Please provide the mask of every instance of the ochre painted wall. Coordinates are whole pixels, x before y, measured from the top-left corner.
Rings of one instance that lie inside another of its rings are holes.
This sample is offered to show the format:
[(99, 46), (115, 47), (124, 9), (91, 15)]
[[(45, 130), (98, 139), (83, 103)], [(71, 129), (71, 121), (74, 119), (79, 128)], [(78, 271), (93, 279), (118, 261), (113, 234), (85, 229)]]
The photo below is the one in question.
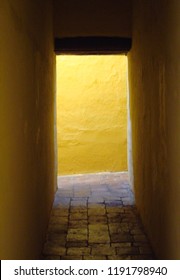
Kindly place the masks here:
[(180, 7), (180, 0), (171, 0), (149, 1), (135, 0), (134, 5), (133, 28), (133, 48), (129, 55), (130, 106), (132, 126), (132, 144), (135, 192), (137, 205), (147, 232), (156, 254), (159, 259), (180, 259), (180, 181), (179, 177), (180, 157), (180, 82), (180, 54), (179, 50), (180, 42), (180, 19), (179, 15)]
[(132, 0), (90, 0), (86, 1), (78, 0), (54, 0), (54, 29), (55, 37), (87, 36), (110, 36), (131, 37), (131, 20), (132, 4)]
[(54, 77), (55, 59), (53, 51), (52, 16), (52, 3), (48, 0), (43, 1), (31, 0), (24, 1), (20, 0), (1, 0), (0, 3), (0, 259), (38, 259), (40, 255), (45, 235), (50, 211), (52, 203), (55, 182), (54, 153)]
[(127, 60), (126, 56), (114, 55), (116, 56), (57, 56), (57, 120), (58, 142), (58, 174), (92, 173), (106, 171), (122, 171), (127, 170), (127, 92), (126, 84), (127, 76)]

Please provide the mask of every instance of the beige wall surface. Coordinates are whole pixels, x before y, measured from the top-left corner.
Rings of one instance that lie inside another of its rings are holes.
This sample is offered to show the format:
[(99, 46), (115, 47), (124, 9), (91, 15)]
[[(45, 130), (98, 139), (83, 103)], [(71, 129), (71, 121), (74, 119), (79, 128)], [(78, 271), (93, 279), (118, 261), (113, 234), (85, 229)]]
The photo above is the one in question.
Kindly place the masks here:
[(53, 48), (52, 19), (52, 5), (50, 0), (43, 1), (1, 0), (0, 3), (0, 156), (0, 259), (34, 259), (39, 258), (46, 229), (53, 196), (53, 187), (55, 183), (54, 164), (54, 112), (53, 73), (54, 69)]
[(91, 173), (110, 171), (114, 172), (127, 170), (127, 57), (119, 55), (112, 55), (102, 56), (57, 56), (57, 119), (58, 153), (58, 175), (72, 174)]
[(153, 246), (155, 252), (158, 258), (167, 259), (180, 259), (180, 225), (179, 220), (180, 216), (180, 182), (179, 177), (180, 155), (180, 147), (179, 149), (180, 138), (180, 56), (179, 48), (180, 44), (180, 19), (179, 15), (180, 3), (178, 0), (147, 1), (137, 0), (134, 4), (133, 27), (133, 48), (129, 55), (130, 104), (132, 127), (132, 137), (134, 180), (135, 192), (137, 205), (142, 217), (147, 232)]
[(55, 37), (65, 37), (88, 36), (110, 36), (131, 37), (131, 0), (92, 0), (88, 1), (76, 0), (54, 0), (54, 29)]

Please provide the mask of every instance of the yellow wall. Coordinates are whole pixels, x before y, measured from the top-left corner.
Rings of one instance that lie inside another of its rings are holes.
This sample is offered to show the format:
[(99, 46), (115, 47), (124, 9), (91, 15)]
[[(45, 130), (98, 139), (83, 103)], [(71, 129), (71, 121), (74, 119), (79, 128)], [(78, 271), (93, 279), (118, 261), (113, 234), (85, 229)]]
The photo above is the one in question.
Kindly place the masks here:
[(52, 8), (51, 1), (47, 0), (43, 1), (31, 0), (24, 1), (20, 0), (1, 0), (0, 3), (0, 259), (35, 259), (39, 257), (44, 239), (53, 197), (53, 188), (55, 184), (54, 151), (54, 80), (53, 75), (55, 62), (53, 51), (52, 16)]
[(146, 1), (136, 0), (134, 4), (133, 31), (133, 48), (129, 55), (130, 99), (132, 130), (132, 143), (134, 178), (134, 183), (137, 205), (157, 257), (161, 259), (180, 259), (180, 224), (179, 220), (180, 210), (180, 182), (179, 178), (180, 156), (180, 82), (180, 54), (179, 50), (180, 40), (180, 19), (179, 15), (180, 5), (180, 0), (172, 0)]
[(92, 0), (88, 1), (76, 0), (54, 0), (54, 29), (55, 37), (87, 36), (112, 36), (131, 37), (131, 18), (132, 6), (131, 4), (132, 0)]
[(58, 171), (59, 175), (65, 174), (84, 173), (89, 173), (107, 171), (122, 171), (127, 170), (127, 93), (126, 85), (127, 71), (127, 60), (126, 56), (121, 56), (57, 56), (57, 120), (58, 142)]

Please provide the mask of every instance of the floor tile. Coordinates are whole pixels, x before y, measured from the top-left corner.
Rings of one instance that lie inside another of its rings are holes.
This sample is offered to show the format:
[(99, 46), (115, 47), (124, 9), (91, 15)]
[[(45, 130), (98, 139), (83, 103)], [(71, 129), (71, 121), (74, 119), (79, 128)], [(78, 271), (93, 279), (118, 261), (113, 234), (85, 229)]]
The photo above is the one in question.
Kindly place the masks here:
[(47, 236), (43, 251), (43, 259), (56, 260), (123, 260), (153, 259), (154, 257), (149, 243), (136, 209), (134, 202), (134, 197), (128, 182), (128, 176), (127, 172), (112, 173), (108, 173), (89, 174), (69, 176), (64, 176), (58, 177), (58, 189), (55, 196), (47, 233)]

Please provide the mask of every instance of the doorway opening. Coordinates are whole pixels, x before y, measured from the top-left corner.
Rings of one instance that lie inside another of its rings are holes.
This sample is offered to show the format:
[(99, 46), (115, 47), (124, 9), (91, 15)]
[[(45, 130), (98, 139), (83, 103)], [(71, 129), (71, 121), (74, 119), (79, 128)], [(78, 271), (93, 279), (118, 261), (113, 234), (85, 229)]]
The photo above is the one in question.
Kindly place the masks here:
[(110, 172), (127, 172), (128, 168), (127, 151), (127, 133), (128, 113), (127, 104), (128, 100), (127, 87), (127, 57), (124, 55), (59, 55), (57, 58), (57, 135), (58, 157), (58, 176), (93, 173)]

